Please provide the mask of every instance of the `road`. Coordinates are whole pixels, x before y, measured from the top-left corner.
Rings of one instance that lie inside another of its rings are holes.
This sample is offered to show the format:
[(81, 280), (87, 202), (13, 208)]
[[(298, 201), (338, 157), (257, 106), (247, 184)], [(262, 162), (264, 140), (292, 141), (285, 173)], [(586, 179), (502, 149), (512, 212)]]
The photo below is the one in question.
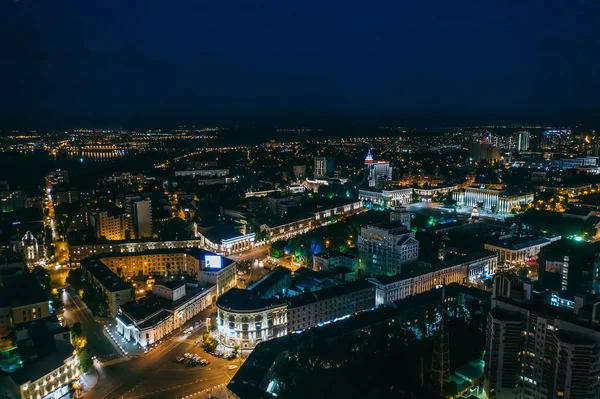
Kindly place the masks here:
[(76, 322), (80, 323), (87, 341), (90, 354), (103, 358), (109, 357), (117, 355), (117, 350), (109, 340), (104, 333), (102, 324), (98, 323), (90, 311), (80, 297), (69, 290), (63, 290), (61, 298), (64, 304), (64, 311), (63, 316), (70, 327)]
[[(161, 344), (153, 350), (136, 359), (124, 358), (106, 362), (97, 369), (100, 377), (98, 384), (85, 396), (90, 399), (104, 399), (121, 398), (125, 399), (144, 398), (152, 399), (167, 398), (181, 398), (228, 382), (238, 369), (228, 370), (231, 364), (240, 365), (237, 361), (232, 362), (205, 354), (195, 341), (200, 339), (205, 329), (201, 328), (189, 336), (179, 334)], [(198, 366), (192, 369), (171, 360), (176, 356), (186, 352), (197, 353), (211, 361), (210, 365), (206, 367)], [(209, 309), (198, 316), (201, 321), (214, 309)]]

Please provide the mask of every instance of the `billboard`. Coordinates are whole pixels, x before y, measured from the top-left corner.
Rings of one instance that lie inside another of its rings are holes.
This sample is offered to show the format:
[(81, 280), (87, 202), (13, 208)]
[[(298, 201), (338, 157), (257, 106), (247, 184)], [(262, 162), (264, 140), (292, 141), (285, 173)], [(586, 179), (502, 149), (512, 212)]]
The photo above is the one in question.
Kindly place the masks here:
[(205, 268), (221, 268), (222, 266), (222, 260), (221, 256), (215, 255), (205, 255)]

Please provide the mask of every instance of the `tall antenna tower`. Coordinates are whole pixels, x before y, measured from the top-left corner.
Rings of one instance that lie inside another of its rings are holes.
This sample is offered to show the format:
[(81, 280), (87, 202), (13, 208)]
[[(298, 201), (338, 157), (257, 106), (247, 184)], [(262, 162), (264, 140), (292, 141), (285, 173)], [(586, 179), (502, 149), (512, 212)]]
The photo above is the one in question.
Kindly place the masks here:
[(442, 289), (442, 298), (440, 306), (438, 308), (441, 318), (440, 325), (435, 337), (431, 370), (432, 384), (433, 390), (443, 395), (444, 387), (450, 376), (449, 349), (449, 329), (445, 304), (445, 286)]

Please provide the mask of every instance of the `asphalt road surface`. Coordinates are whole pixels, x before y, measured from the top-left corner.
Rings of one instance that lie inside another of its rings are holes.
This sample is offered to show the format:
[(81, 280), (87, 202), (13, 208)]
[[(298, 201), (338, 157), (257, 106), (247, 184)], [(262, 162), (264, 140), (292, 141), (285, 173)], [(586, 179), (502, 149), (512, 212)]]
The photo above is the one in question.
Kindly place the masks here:
[(117, 354), (117, 350), (109, 340), (103, 331), (103, 325), (97, 322), (92, 314), (80, 297), (69, 290), (63, 290), (62, 294), (62, 299), (65, 306), (63, 316), (70, 327), (76, 322), (80, 323), (87, 340), (89, 350), (91, 355), (94, 355), (100, 358), (113, 356)]
[[(203, 352), (200, 346), (194, 342), (201, 338), (204, 328), (199, 328), (190, 336), (178, 334), (146, 354), (134, 359), (123, 358), (106, 362), (98, 367), (99, 379), (98, 384), (86, 394), (86, 398), (93, 399), (104, 399), (121, 398), (125, 399), (146, 398), (150, 399), (167, 398), (179, 398), (220, 385), (227, 383), (238, 369), (229, 370), (230, 365), (239, 365), (239, 361), (232, 361), (216, 358)], [(199, 366), (188, 368), (184, 365), (173, 362), (173, 358), (186, 352), (197, 353), (202, 357), (210, 360), (211, 364), (205, 367)]]

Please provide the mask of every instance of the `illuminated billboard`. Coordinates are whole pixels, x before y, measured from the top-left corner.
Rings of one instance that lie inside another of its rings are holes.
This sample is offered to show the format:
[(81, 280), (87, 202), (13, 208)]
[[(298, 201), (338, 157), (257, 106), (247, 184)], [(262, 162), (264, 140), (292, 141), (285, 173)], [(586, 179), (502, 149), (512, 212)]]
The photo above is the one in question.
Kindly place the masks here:
[(222, 260), (221, 256), (215, 255), (206, 255), (205, 258), (205, 268), (221, 268), (222, 266)]

